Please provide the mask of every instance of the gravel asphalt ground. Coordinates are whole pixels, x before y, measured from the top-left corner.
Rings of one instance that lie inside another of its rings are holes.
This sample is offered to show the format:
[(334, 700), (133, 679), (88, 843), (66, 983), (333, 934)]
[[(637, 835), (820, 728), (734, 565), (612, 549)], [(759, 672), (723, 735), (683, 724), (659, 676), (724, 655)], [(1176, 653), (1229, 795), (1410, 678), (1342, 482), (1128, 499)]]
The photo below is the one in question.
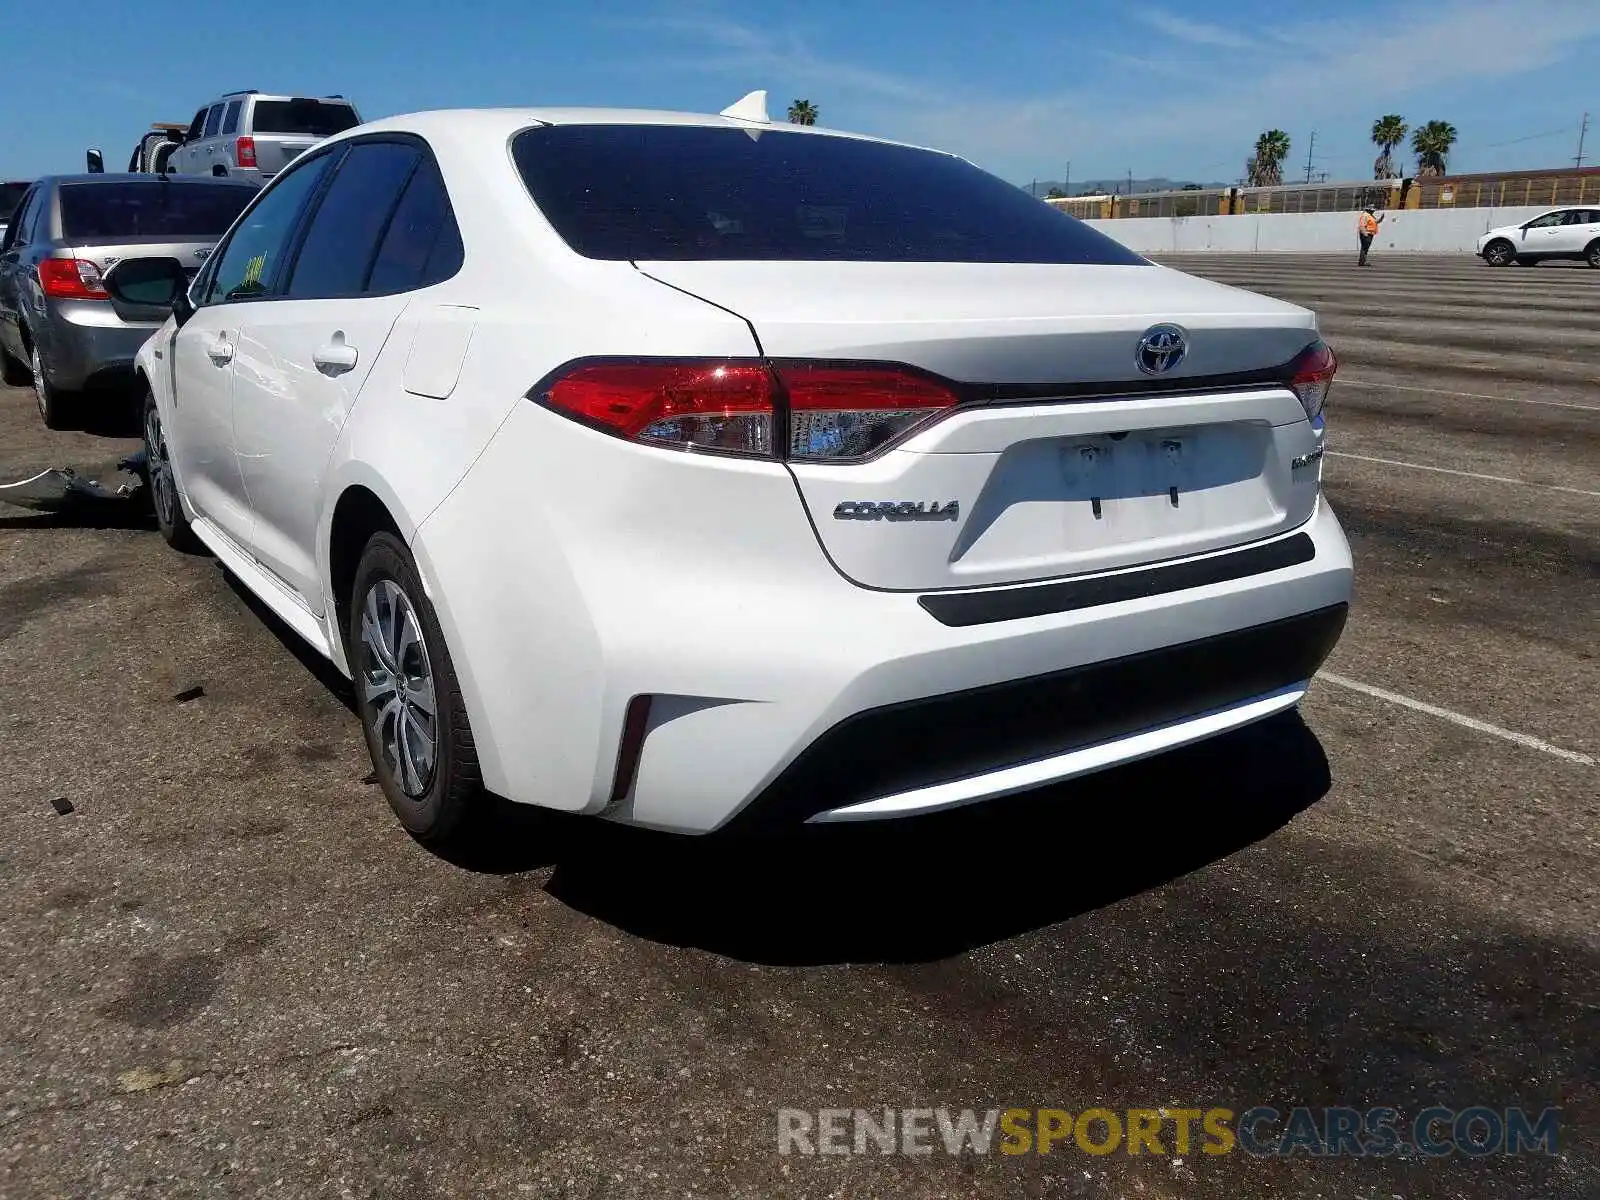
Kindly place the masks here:
[[(174, 555), (139, 515), (85, 523), (0, 509), (0, 1195), (23, 1197), (1096, 1197), (1585, 1198), (1600, 1195), (1600, 285), (1600, 272), (1560, 266), (1495, 271), (1470, 258), (1380, 257), (1362, 271), (1348, 257), (1194, 256), (1175, 266), (1316, 307), (1343, 366), (1331, 398), (1327, 492), (1347, 527), (1359, 571), (1350, 626), (1299, 714), (1123, 771), (934, 819), (731, 846), (504, 814), (500, 835), (444, 860), (407, 839), (375, 790), (347, 693), (207, 558)], [(1335, 1157), (1085, 1151), (1067, 1140), (1048, 1155), (779, 1155), (777, 1109), (1160, 1107), (1319, 1106), (1561, 1109), (1555, 1154)], [(86, 433), (45, 433), (26, 390), (0, 389), (0, 480), (62, 463), (102, 470), (133, 446), (127, 421), (99, 413)]]

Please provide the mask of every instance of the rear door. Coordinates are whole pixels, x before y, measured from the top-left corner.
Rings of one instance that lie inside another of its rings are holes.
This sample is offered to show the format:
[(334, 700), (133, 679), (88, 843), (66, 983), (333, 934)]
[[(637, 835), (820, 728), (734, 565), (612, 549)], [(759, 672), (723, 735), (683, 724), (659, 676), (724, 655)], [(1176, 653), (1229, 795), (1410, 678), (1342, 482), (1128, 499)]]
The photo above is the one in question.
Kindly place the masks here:
[(255, 516), (250, 553), (298, 594), (307, 608), (320, 615), (324, 604), (314, 552), (325, 470), (344, 423), (409, 297), (406, 287), (371, 288), (379, 251), (412, 178), (425, 159), (421, 145), (408, 139), (354, 142), (344, 153), (309, 222), (277, 302), (254, 306), (241, 330), (233, 404), (239, 462)]

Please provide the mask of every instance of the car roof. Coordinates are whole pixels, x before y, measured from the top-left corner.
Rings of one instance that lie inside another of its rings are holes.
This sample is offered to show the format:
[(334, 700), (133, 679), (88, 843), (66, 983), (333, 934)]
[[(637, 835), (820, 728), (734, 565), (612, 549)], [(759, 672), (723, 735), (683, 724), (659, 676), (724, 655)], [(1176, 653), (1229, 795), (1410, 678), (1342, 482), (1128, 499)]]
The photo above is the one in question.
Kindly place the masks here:
[(643, 125), (737, 129), (747, 133), (768, 129), (787, 133), (850, 139), (920, 149), (932, 149), (864, 134), (792, 124), (782, 120), (759, 122), (712, 114), (665, 110), (559, 106), (429, 110), (377, 119), (336, 135), (330, 142), (380, 132), (411, 132), (427, 138), (477, 137), (501, 141), (522, 130), (536, 126), (615, 125)]

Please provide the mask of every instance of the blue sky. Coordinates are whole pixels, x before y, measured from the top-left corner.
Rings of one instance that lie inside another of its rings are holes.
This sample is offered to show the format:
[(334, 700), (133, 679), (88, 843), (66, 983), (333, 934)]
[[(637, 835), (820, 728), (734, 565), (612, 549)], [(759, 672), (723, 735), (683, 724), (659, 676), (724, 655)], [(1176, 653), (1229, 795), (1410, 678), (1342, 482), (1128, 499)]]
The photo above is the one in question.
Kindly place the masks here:
[(23, 6), (45, 22), (11, 21), (0, 35), (8, 54), (0, 82), (0, 178), (79, 169), (85, 145), (100, 145), (115, 170), (151, 120), (187, 120), (202, 102), (230, 88), (345, 93), (370, 117), (437, 107), (535, 104), (602, 104), (716, 111), (752, 88), (767, 87), (777, 114), (797, 95), (817, 103), (824, 124), (953, 149), (1009, 179), (1060, 178), (1070, 160), (1073, 180), (1124, 175), (1237, 178), (1257, 132), (1276, 125), (1293, 137), (1289, 176), (1303, 172), (1309, 132), (1317, 129), (1316, 168), (1336, 178), (1365, 178), (1375, 152), (1366, 139), (1374, 116), (1398, 110), (1415, 124), (1437, 116), (1454, 122), (1461, 135), (1451, 166), (1462, 171), (1570, 163), (1583, 109), (1596, 113), (1590, 144), (1600, 165), (1600, 4), (1593, 0), (1342, 0), (1337, 4), (1233, 0), (1208, 6), (1128, 0), (999, 0), (955, 6), (898, 0), (816, 0), (790, 9), (689, 0), (574, 5), (550, 0), (274, 0), (270, 5), (198, 4), (190, 0), (58, 0), (57, 7)]

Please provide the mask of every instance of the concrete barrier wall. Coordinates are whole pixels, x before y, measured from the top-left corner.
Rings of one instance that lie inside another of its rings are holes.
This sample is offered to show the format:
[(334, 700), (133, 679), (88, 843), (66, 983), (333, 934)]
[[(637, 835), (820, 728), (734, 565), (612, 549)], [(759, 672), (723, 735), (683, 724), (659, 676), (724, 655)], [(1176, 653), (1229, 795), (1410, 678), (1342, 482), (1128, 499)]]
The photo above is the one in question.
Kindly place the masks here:
[[(1252, 214), (1158, 218), (1125, 218), (1085, 222), (1139, 253), (1198, 251), (1239, 252), (1354, 252), (1357, 247), (1357, 214), (1348, 212), (1297, 214)], [(1380, 228), (1373, 250), (1388, 252), (1475, 252), (1477, 238), (1492, 228), (1522, 222), (1549, 210), (1549, 206), (1390, 211)]]

